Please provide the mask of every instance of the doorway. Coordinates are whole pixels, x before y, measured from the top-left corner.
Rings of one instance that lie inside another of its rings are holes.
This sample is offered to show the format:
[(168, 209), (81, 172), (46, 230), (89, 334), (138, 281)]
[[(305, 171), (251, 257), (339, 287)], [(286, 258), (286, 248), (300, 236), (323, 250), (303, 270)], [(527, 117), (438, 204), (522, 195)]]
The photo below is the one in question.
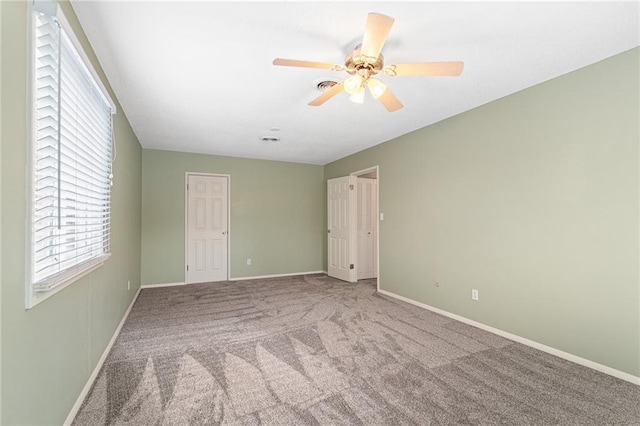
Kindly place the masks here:
[(327, 219), (328, 231), (328, 275), (345, 281), (352, 282), (362, 279), (378, 278), (379, 249), (378, 194), (379, 170), (377, 166), (355, 172), (347, 176), (327, 180), (327, 198), (328, 214)]
[(186, 216), (185, 283), (196, 283), (222, 281), (228, 280), (229, 262), (229, 209), (229, 175), (186, 173)]

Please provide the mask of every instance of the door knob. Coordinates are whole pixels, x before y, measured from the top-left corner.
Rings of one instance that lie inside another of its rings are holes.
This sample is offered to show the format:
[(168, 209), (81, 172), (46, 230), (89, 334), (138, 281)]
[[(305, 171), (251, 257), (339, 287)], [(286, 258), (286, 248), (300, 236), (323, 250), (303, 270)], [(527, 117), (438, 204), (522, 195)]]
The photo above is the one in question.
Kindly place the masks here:
[(226, 235), (227, 233), (227, 231), (222, 231), (222, 235)]

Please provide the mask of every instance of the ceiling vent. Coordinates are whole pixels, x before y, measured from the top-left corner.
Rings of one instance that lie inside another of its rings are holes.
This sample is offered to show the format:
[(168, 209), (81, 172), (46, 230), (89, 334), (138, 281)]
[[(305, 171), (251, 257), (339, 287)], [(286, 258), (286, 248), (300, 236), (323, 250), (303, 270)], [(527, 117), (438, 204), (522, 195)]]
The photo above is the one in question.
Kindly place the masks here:
[(319, 82), (316, 86), (319, 91), (324, 92), (328, 90), (337, 84), (337, 82), (336, 81), (328, 80), (324, 80)]
[(266, 142), (276, 142), (280, 141), (280, 138), (273, 136), (264, 136), (260, 138), (261, 141)]

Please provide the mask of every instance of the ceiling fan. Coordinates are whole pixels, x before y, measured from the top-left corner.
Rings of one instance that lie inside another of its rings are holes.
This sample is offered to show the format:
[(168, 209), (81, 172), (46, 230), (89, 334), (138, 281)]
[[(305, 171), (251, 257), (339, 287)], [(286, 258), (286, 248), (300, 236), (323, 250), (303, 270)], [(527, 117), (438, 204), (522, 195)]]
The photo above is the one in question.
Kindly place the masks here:
[(364, 103), (365, 87), (367, 87), (374, 98), (379, 100), (389, 112), (397, 111), (404, 106), (385, 84), (374, 77), (381, 72), (389, 76), (459, 76), (463, 69), (463, 62), (434, 62), (399, 64), (384, 66), (384, 58), (381, 52), (387, 37), (394, 22), (394, 18), (378, 13), (369, 13), (367, 19), (362, 43), (355, 48), (345, 59), (344, 65), (307, 61), (277, 58), (273, 60), (273, 65), (297, 67), (328, 69), (334, 71), (347, 71), (351, 76), (338, 83), (310, 102), (310, 106), (319, 106), (344, 90), (350, 95), (349, 99), (356, 103)]

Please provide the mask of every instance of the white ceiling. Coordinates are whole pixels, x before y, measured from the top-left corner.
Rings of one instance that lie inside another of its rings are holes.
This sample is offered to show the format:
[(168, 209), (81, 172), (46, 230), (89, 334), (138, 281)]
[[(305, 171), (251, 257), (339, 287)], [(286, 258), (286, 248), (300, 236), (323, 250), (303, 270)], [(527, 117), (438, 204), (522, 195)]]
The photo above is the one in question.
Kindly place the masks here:
[[(329, 162), (638, 46), (640, 6), (638, 2), (333, 2), (237, 2), (81, 1), (72, 2), (76, 13), (142, 146), (146, 148), (320, 164)], [(343, 64), (344, 56), (360, 42), (368, 12), (380, 12), (396, 19), (383, 52), (386, 64), (437, 61), (465, 61), (462, 77), (380, 77), (405, 106), (392, 114), (368, 94), (363, 105), (352, 104), (344, 92), (317, 108), (306, 104), (320, 94), (314, 84), (325, 79), (342, 79), (349, 74), (324, 70), (272, 66), (272, 60), (277, 57)], [(260, 142), (261, 136), (278, 136), (279, 142)]]

